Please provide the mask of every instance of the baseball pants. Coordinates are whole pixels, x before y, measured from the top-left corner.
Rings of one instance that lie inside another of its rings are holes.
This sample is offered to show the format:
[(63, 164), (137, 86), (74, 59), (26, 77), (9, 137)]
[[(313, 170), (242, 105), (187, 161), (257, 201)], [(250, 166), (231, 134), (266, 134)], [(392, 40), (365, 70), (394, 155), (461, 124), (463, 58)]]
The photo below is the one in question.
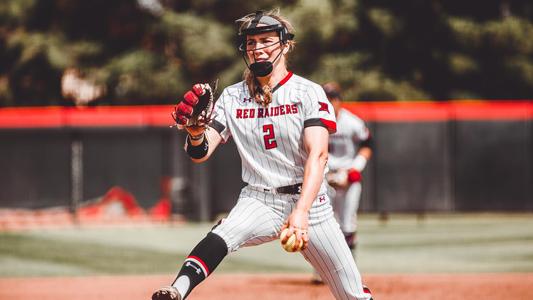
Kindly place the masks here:
[[(319, 194), (315, 200), (309, 214), (309, 244), (306, 250), (301, 251), (304, 257), (319, 273), (321, 277), (328, 285), (335, 298), (345, 300), (351, 299), (364, 300), (370, 299), (370, 294), (364, 292), (360, 274), (340, 228), (334, 216), (329, 197), (325, 194)], [(211, 231), (218, 235), (226, 242), (229, 252), (237, 251), (240, 247), (257, 245), (278, 239), (281, 227), (296, 205), (298, 195), (282, 194), (276, 194), (257, 190), (250, 186), (246, 186), (241, 192), (237, 203), (228, 216), (222, 223)]]

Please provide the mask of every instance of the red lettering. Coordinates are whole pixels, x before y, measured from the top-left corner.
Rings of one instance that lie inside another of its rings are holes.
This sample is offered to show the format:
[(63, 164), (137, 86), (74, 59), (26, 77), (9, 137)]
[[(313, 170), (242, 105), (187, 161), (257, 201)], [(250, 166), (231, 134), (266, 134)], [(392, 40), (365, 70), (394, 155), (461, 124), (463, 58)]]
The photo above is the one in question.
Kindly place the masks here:
[(242, 109), (238, 109), (236, 110), (237, 112), (236, 118), (238, 119), (242, 118)]
[(249, 118), (249, 113), (248, 115), (249, 109), (243, 109), (243, 118)]
[(258, 118), (263, 118), (264, 110), (263, 108), (258, 108)]
[(274, 112), (274, 114), (272, 115), (277, 116), (279, 115), (279, 110), (280, 112), (279, 106), (273, 108)]
[(253, 109), (250, 109), (249, 116), (250, 114), (250, 118), (255, 118), (255, 109), (251, 108)]
[(296, 104), (292, 104), (292, 112), (293, 114), (297, 114), (298, 112), (298, 108)]
[(292, 113), (291, 109), (291, 105), (287, 104), (286, 106), (285, 104), (285, 110), (287, 114), (291, 114)]
[(317, 102), (319, 103), (319, 111), (325, 111), (329, 113), (329, 108), (327, 103), (323, 102), (319, 102), (321, 101)]
[(265, 111), (265, 117), (269, 117), (270, 116), (269, 112), (270, 108), (266, 108)]
[(283, 105), (279, 107), (280, 113), (280, 115), (285, 115), (285, 111), (284, 108), (285, 108)]

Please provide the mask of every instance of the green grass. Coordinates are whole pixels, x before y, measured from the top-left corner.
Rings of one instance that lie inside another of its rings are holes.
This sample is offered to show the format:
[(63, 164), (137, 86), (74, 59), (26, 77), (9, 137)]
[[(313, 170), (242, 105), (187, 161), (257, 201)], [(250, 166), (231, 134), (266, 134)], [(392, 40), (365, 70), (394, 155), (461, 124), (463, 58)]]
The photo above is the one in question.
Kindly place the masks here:
[(384, 224), (375, 219), (367, 219), (361, 223), (360, 248), (358, 263), (362, 271), (377, 273), (384, 272), (533, 272), (533, 215), (529, 214), (513, 215), (477, 214), (475, 215), (430, 215), (423, 219), (418, 219), (412, 216), (393, 216), (391, 220)]
[[(460, 272), (533, 272), (533, 214), (505, 214), (445, 215), (433, 214), (422, 219), (412, 215), (392, 215), (387, 222), (380, 221), (376, 215), (364, 215), (359, 218), (359, 244), (357, 252), (357, 262), (361, 271), (365, 273)], [(174, 274), (184, 258), (194, 246), (209, 230), (212, 224), (189, 224), (175, 227), (142, 228), (37, 230), (33, 231), (0, 233), (0, 276), (63, 276), (117, 274)], [(310, 268), (300, 255), (285, 253), (276, 241), (260, 246), (242, 249), (228, 256), (220, 266), (218, 272), (310, 272)]]

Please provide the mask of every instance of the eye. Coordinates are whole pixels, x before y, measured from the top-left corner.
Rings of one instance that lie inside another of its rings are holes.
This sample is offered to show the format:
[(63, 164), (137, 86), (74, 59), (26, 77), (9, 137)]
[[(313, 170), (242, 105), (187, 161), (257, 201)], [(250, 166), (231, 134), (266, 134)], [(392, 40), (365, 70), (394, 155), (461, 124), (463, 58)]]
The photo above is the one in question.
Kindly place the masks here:
[(247, 40), (246, 43), (247, 46), (251, 46), (255, 45), (255, 40)]

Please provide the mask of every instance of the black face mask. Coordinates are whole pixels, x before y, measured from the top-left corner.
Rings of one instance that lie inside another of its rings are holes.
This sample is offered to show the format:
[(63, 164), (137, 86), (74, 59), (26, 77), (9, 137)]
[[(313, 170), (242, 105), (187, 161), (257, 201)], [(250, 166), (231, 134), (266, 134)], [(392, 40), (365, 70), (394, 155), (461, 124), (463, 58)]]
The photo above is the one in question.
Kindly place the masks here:
[(274, 62), (279, 58), (283, 52), (283, 50), (280, 51), (280, 52), (272, 62), (268, 61), (255, 62), (251, 64), (248, 66), (250, 70), (254, 75), (256, 77), (264, 77), (270, 75), (273, 70), (273, 63)]
[(269, 61), (263, 61), (261, 62), (255, 62), (250, 65), (249, 68), (253, 74), (257, 77), (264, 77), (269, 75), (273, 70), (273, 64)]

